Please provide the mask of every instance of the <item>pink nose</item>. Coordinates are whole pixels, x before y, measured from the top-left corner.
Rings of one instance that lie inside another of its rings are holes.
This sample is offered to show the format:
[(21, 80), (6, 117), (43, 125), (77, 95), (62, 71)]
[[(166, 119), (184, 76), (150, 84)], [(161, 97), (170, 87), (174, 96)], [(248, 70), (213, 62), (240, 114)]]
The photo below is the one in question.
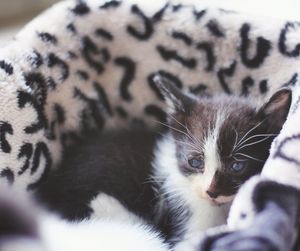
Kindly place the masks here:
[(208, 190), (206, 192), (211, 199), (216, 199), (217, 198), (219, 194), (215, 192), (212, 192)]

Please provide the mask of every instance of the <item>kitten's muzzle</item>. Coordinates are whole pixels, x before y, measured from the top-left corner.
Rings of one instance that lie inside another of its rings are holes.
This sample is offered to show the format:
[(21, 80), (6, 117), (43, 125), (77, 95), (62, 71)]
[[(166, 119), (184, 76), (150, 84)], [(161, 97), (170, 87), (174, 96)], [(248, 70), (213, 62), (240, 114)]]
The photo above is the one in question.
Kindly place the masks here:
[(210, 199), (215, 199), (220, 195), (218, 193), (207, 190), (206, 192)]

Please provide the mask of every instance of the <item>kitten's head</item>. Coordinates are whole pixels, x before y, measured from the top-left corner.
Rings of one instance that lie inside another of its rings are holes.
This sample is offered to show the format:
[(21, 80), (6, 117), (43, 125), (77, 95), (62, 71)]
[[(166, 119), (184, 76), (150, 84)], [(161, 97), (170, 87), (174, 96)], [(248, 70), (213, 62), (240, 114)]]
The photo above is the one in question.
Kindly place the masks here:
[(260, 173), (269, 153), (270, 145), (280, 130), (287, 116), (291, 101), (291, 91), (287, 89), (278, 90), (263, 106), (257, 108), (250, 99), (232, 96), (218, 96), (210, 98), (201, 98), (184, 93), (166, 79), (156, 75), (154, 80), (167, 101), (169, 107), (168, 122), (171, 136), (175, 143), (177, 163), (180, 173), (187, 178), (192, 189), (201, 197), (218, 204), (230, 201), (242, 183), (254, 175)]

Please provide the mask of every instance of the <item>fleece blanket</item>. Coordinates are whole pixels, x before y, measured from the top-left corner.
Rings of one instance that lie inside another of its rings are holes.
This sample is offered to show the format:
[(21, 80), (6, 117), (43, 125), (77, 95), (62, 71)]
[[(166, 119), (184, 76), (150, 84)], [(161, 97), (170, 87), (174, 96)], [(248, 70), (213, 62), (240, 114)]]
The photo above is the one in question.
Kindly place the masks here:
[[(288, 118), (280, 134), (273, 142), (268, 160), (262, 173), (263, 179), (269, 179), (289, 186), (300, 187), (300, 107), (299, 67), (300, 63), (300, 23), (284, 20), (256, 17), (218, 8), (205, 6), (198, 0), (191, 5), (183, 2), (159, 0), (155, 1), (133, 0), (84, 0), (60, 2), (25, 26), (10, 44), (0, 50), (0, 182), (10, 184), (19, 190), (32, 190), (47, 177), (49, 170), (56, 167), (60, 160), (64, 146), (84, 134), (86, 130), (93, 128), (100, 130), (114, 127), (121, 128), (136, 122), (154, 126), (156, 120), (163, 120), (165, 116), (163, 99), (152, 79), (155, 72), (159, 72), (176, 83), (178, 87), (200, 95), (207, 94), (211, 95), (222, 92), (229, 94), (251, 96), (259, 102), (265, 101), (280, 87), (287, 86), (293, 89), (293, 100)], [(251, 208), (251, 192), (250, 188), (247, 197), (238, 196), (236, 205)], [(260, 181), (251, 183), (255, 187)]]

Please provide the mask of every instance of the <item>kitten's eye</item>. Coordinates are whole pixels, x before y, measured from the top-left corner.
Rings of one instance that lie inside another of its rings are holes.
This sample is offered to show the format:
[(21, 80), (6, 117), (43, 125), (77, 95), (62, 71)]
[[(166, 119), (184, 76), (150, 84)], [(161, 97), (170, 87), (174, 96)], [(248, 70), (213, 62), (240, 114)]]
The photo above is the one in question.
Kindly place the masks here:
[(235, 172), (235, 173), (243, 171), (247, 165), (247, 162), (245, 161), (234, 161), (236, 162), (232, 162), (230, 167), (231, 171)]
[(188, 160), (189, 165), (194, 168), (201, 169), (205, 168), (204, 167), (204, 164), (203, 160), (196, 158), (192, 158)]

